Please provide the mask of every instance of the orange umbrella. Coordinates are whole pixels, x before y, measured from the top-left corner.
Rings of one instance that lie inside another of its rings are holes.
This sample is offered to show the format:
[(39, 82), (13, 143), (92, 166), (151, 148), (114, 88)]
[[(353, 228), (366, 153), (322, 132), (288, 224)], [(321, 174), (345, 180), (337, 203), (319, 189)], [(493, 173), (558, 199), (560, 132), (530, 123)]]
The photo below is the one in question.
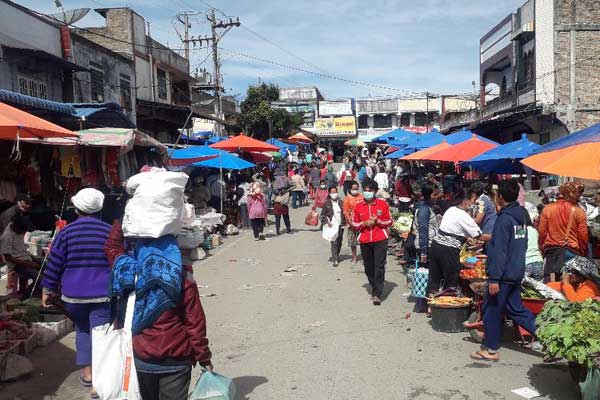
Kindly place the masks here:
[(271, 145), (256, 139), (247, 136), (242, 134), (214, 144), (209, 147), (232, 152), (257, 152), (280, 151), (279, 147)]
[(14, 140), (18, 138), (33, 138), (70, 137), (78, 138), (77, 134), (71, 131), (33, 115), (0, 102), (0, 139)]
[(295, 142), (312, 143), (314, 142), (304, 134), (301, 132), (298, 133), (289, 137), (288, 140)]
[(558, 175), (593, 180), (600, 180), (600, 142), (589, 142), (582, 143), (552, 151), (545, 152), (534, 155), (520, 161), (525, 165), (537, 171)]
[(459, 162), (469, 160), (489, 150), (498, 146), (498, 144), (496, 144), (481, 140), (475, 137), (463, 142), (438, 151), (428, 155), (425, 160), (441, 161), (459, 163)]
[(451, 147), (444, 139), (441, 143), (431, 147), (411, 154), (403, 157), (401, 160), (426, 160), (429, 155), (437, 152), (444, 149)]

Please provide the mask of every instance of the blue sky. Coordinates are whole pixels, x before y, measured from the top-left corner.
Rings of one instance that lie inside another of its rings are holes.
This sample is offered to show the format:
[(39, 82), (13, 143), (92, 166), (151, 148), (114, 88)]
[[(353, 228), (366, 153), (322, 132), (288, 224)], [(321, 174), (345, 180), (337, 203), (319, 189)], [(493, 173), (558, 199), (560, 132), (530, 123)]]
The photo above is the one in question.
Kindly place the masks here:
[[(233, 28), (221, 41), (225, 87), (229, 94), (243, 94), (248, 86), (262, 80), (284, 86), (317, 86), (326, 98), (403, 95), (409, 92), (460, 93), (473, 91), (471, 82), (479, 77), (478, 53), (479, 38), (502, 19), (522, 4), (525, 0), (415, 0), (327, 1), (293, 0), (140, 0), (130, 2), (117, 0), (61, 0), (66, 9), (84, 7), (94, 8), (128, 6), (133, 8), (151, 23), (152, 36), (173, 48), (182, 47), (172, 25), (173, 15), (184, 10), (206, 12), (210, 4), (232, 16), (238, 16), (246, 28)], [(305, 73), (249, 58), (240, 54), (247, 55), (302, 69), (395, 89), (389, 90), (354, 84)], [(20, 4), (41, 12), (56, 12), (54, 0), (16, 0)], [(211, 69), (211, 59), (205, 48), (192, 51), (191, 66)], [(204, 15), (192, 18), (194, 34), (207, 35), (210, 31)], [(76, 25), (93, 26), (103, 24), (103, 19), (92, 12)]]

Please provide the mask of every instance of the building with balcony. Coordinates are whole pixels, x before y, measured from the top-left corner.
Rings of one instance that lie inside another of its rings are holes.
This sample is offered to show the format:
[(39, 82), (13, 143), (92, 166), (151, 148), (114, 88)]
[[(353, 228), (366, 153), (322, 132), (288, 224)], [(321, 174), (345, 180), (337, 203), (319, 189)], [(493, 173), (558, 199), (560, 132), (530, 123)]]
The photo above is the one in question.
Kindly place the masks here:
[(528, 0), (514, 13), (507, 16), (480, 39), (480, 103), (477, 109), (445, 119), (441, 125), (442, 131), (450, 131), (466, 126), (485, 136), (501, 141), (511, 141), (525, 132), (533, 139), (543, 143), (600, 121), (600, 65), (597, 61), (600, 53), (600, 14), (597, 0)]
[(274, 108), (282, 108), (293, 113), (298, 112), (304, 115), (304, 123), (301, 128), (311, 131), (314, 129), (316, 120), (318, 115), (318, 103), (324, 99), (318, 88), (313, 86), (314, 87), (303, 87), (281, 88), (279, 90), (279, 100), (270, 104)]
[(131, 86), (135, 92), (135, 105), (136, 121), (138, 128), (150, 134), (162, 142), (173, 142), (188, 119), (191, 103), (190, 84), (196, 81), (189, 73), (189, 60), (152, 38), (149, 33), (145, 19), (130, 8), (104, 8), (94, 10), (105, 19), (107, 25), (100, 27), (93, 27), (75, 30), (78, 35), (120, 54), (133, 62), (133, 75), (130, 80)]

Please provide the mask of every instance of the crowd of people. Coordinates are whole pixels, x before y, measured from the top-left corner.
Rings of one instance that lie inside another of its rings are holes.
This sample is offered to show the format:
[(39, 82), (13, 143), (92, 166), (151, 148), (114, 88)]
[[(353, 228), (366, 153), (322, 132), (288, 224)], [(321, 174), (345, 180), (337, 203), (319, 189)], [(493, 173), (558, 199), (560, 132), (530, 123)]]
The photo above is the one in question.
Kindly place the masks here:
[[(427, 297), (432, 298), (442, 292), (460, 295), (461, 252), (465, 247), (486, 256), (487, 287), (483, 307), (485, 334), (484, 348), (470, 355), (476, 360), (498, 361), (504, 314), (535, 336), (535, 318), (521, 303), (521, 282), (525, 276), (544, 282), (573, 302), (600, 297), (598, 266), (591, 260), (593, 248), (587, 223), (586, 208), (580, 204), (584, 187), (569, 181), (558, 188), (554, 202), (546, 195), (539, 207), (525, 201), (523, 184), (515, 179), (469, 181), (459, 175), (441, 174), (435, 166), (411, 166), (384, 158), (379, 149), (372, 154), (366, 148), (349, 150), (343, 156), (340, 168), (334, 168), (332, 152), (321, 149), (271, 163), (253, 172), (199, 175), (193, 177), (187, 190), (188, 200), (198, 208), (212, 207), (223, 210), (232, 224), (251, 229), (255, 240), (267, 240), (264, 232), (269, 213), (275, 215), (275, 235), (294, 233), (289, 210), (304, 207), (311, 213), (318, 212), (323, 237), (330, 242), (332, 267), (340, 266), (345, 233), (353, 264), (359, 263), (359, 251), (371, 292), (370, 302), (378, 307), (385, 298), (385, 274), (388, 254), (396, 254), (407, 268), (419, 267), (428, 269)], [(154, 278), (152, 256), (158, 256), (168, 268), (160, 273), (165, 291), (135, 312), (142, 316), (133, 321), (133, 346), (140, 390), (144, 399), (184, 398), (190, 384), (191, 367), (197, 363), (212, 370), (211, 355), (206, 336), (206, 323), (186, 249), (179, 249), (175, 239), (164, 237), (155, 241), (137, 240), (130, 244), (135, 250), (128, 253), (119, 223), (110, 225), (97, 218), (105, 203), (102, 193), (94, 189), (83, 189), (71, 199), (78, 215), (77, 219), (59, 232), (52, 245), (41, 283), (43, 306), (49, 306), (60, 297), (76, 328), (77, 365), (81, 366), (80, 384), (92, 388), (92, 356), (91, 329), (111, 321), (111, 299), (134, 286), (142, 293)], [(25, 196), (19, 196), (17, 204), (0, 215), (0, 223), (3, 227), (0, 250), (11, 271), (11, 284), (18, 288), (17, 295), (26, 296), (41, 266), (25, 249), (23, 235), (32, 228), (27, 215), (31, 201)], [(396, 238), (399, 246), (389, 245), (394, 212), (411, 213), (412, 221), (407, 237)], [(418, 311), (427, 312), (427, 304), (417, 303)]]

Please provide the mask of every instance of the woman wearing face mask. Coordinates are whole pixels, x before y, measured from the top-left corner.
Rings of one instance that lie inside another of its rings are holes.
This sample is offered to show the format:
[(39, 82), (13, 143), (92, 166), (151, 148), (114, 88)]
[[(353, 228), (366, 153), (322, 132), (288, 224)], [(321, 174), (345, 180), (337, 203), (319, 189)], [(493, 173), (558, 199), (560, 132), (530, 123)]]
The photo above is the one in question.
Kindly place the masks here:
[(358, 241), (360, 244), (363, 261), (366, 274), (372, 289), (371, 293), (372, 295), (371, 299), (374, 305), (380, 305), (385, 281), (385, 268), (387, 252), (387, 244), (388, 234), (387, 230), (393, 223), (387, 202), (381, 199), (374, 198), (378, 188), (373, 182), (367, 182), (363, 188), (363, 193), (364, 201), (358, 202), (354, 210), (353, 220), (352, 224), (353, 228), (359, 232)]
[(327, 199), (329, 194), (325, 180), (321, 179), (319, 186), (315, 194), (315, 201), (313, 205), (312, 209), (316, 211), (318, 208), (322, 208), (325, 203)]
[[(360, 193), (359, 188), (359, 184), (354, 181), (350, 181), (350, 187), (349, 194), (344, 198), (343, 207), (343, 212), (345, 217), (347, 221), (353, 221), (354, 213), (355, 208), (358, 203), (364, 200), (363, 196)], [(347, 239), (348, 237), (348, 245), (351, 249), (352, 253), (352, 262), (357, 264), (357, 250), (358, 242), (357, 238), (359, 233), (351, 227), (348, 230)]]
[(324, 203), (321, 215), (321, 222), (324, 227), (326, 225), (330, 228), (338, 227), (338, 234), (336, 239), (330, 242), (331, 244), (331, 259), (334, 268), (339, 265), (339, 257), (343, 240), (344, 226), (347, 224), (343, 212), (343, 203), (339, 198), (337, 188), (334, 187), (329, 189), (328, 199)]
[(468, 212), (474, 203), (471, 191), (463, 190), (455, 195), (455, 206), (450, 207), (444, 214), (437, 234), (433, 239), (428, 253), (429, 269), (428, 293), (432, 296), (438, 293), (441, 288), (440, 282), (444, 282), (444, 289), (456, 289), (458, 285), (459, 273), (462, 266), (460, 259), (460, 250), (469, 238), (479, 238), (482, 234), (481, 229)]

